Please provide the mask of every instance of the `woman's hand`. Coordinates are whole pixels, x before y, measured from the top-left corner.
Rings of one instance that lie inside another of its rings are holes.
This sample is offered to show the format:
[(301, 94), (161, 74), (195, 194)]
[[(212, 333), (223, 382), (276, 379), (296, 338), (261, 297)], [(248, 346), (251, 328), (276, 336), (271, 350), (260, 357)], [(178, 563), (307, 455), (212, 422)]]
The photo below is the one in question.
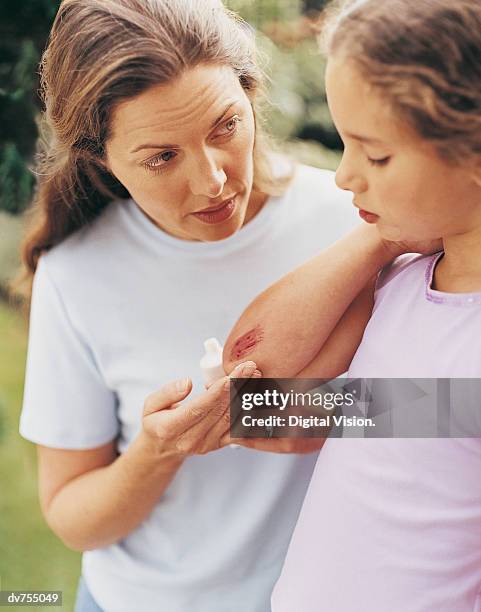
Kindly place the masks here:
[(182, 457), (198, 454), (205, 454), (234, 442), (228, 435), (230, 424), (230, 378), (246, 378), (260, 376), (253, 361), (247, 361), (236, 367), (229, 376), (224, 377), (210, 385), (204, 393), (187, 402), (183, 401), (192, 390), (192, 381), (188, 378), (167, 384), (149, 396), (145, 401), (143, 415), (143, 431), (163, 455)]
[(227, 443), (233, 442), (241, 446), (261, 451), (285, 454), (304, 454), (313, 452), (321, 449), (325, 442), (326, 438), (310, 438), (306, 437), (292, 438), (234, 438), (232, 439), (226, 435)]

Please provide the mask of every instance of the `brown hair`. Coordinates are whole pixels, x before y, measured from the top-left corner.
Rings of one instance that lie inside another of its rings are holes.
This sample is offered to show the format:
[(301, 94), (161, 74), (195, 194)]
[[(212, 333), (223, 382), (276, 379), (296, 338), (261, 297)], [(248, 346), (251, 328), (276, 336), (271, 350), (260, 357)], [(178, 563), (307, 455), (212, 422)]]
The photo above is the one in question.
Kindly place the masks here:
[(38, 182), (31, 212), (30, 228), (22, 244), (23, 273), (14, 285), (19, 292), (29, 297), (33, 277), (40, 255), (98, 216), (110, 201), (116, 198), (128, 198), (129, 194), (116, 178), (107, 172), (100, 162), (104, 158), (105, 144), (110, 135), (110, 123), (115, 106), (121, 101), (134, 97), (152, 86), (172, 80), (185, 70), (201, 63), (216, 63), (230, 66), (236, 73), (253, 106), (256, 125), (254, 152), (254, 190), (271, 195), (282, 193), (291, 177), (274, 178), (269, 161), (271, 146), (262, 125), (259, 106), (263, 98), (263, 74), (256, 60), (254, 36), (248, 25), (236, 15), (224, 7), (220, 0), (63, 0), (55, 19), (41, 64), (41, 93), (45, 104), (44, 125), (46, 131), (37, 169)]
[(457, 165), (480, 158), (481, 148), (481, 3), (473, 0), (349, 0), (334, 4), (326, 23), (322, 43), (328, 55), (337, 55), (354, 62), (368, 82), (385, 96), (395, 112), (408, 122), (420, 136), (432, 142), (441, 156)]

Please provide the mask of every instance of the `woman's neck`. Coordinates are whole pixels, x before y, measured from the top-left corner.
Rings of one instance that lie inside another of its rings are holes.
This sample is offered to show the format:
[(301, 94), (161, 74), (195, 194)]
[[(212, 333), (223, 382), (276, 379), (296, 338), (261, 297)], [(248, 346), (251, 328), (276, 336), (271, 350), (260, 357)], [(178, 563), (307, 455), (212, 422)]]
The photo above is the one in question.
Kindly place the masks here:
[(445, 253), (435, 270), (433, 282), (433, 288), (440, 291), (452, 293), (466, 293), (481, 292), (481, 226), (467, 233), (451, 236), (443, 239)]
[(261, 210), (268, 198), (266, 194), (254, 191), (252, 190), (248, 205), (245, 218), (244, 219), (243, 225), (245, 225), (256, 216), (259, 211)]

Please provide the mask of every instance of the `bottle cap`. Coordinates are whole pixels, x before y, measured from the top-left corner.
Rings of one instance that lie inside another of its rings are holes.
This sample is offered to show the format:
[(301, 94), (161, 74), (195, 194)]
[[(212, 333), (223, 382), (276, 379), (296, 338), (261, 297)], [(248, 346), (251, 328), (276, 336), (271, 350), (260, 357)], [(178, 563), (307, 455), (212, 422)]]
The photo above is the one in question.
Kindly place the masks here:
[(217, 339), (218, 338), (210, 338), (204, 341), (204, 346), (207, 353), (215, 354), (220, 353), (222, 353), (222, 347)]

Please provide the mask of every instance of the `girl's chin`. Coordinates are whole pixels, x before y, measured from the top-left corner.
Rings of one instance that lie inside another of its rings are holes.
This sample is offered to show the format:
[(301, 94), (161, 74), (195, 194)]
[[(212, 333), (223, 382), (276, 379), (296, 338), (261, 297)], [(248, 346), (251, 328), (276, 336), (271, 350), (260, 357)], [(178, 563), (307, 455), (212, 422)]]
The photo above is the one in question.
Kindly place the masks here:
[(411, 243), (414, 245), (417, 243), (425, 243), (435, 240), (429, 235), (422, 235), (422, 232), (417, 233), (406, 229), (395, 227), (382, 227), (378, 226), (379, 233), (384, 240), (391, 242)]
[(384, 240), (396, 242), (410, 240), (407, 232), (400, 228), (395, 226), (386, 225), (379, 221), (376, 226), (381, 236)]

